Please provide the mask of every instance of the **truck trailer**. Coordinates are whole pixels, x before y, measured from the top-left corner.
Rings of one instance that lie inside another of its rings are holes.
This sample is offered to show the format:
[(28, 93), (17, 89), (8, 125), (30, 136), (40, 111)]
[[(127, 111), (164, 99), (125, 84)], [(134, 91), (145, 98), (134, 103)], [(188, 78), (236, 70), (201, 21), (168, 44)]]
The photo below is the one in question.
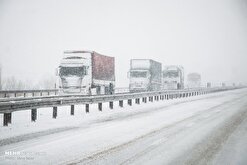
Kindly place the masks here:
[(129, 80), (130, 78), (129, 88), (130, 92), (152, 91), (156, 91), (161, 90), (161, 80), (162, 64), (159, 62), (149, 59), (131, 59), (130, 62), (130, 70), (128, 74)]
[(87, 51), (81, 50), (83, 51), (64, 51), (64, 56), (61, 62), (57, 72), (59, 77), (59, 89), (60, 93), (65, 94), (76, 94), (74, 93), (89, 95), (110, 94), (114, 93), (115, 81), (115, 61), (114, 57), (105, 56), (98, 53), (94, 51)]
[(201, 87), (201, 75), (198, 73), (191, 73), (187, 75), (188, 88), (197, 88)]
[(163, 90), (168, 90), (179, 89), (183, 89), (184, 87), (184, 70), (182, 66), (170, 65), (166, 66), (165, 65), (163, 71), (162, 82)]

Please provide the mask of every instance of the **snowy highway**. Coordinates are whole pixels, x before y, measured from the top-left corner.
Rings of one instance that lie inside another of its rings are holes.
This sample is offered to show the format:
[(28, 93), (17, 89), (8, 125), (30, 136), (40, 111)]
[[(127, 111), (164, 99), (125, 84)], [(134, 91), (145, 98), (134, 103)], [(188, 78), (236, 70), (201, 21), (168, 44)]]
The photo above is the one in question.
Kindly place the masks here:
[(0, 126), (0, 164), (113, 164), (149, 164), (151, 165), (158, 164), (238, 164), (243, 165), (247, 163), (247, 88), (214, 93), (186, 98), (158, 101), (151, 103), (129, 106), (124, 101), (124, 108), (109, 109), (105, 104), (102, 112), (98, 112), (96, 104), (92, 109), (89, 114), (86, 114), (82, 106), (76, 106), (75, 112), (75, 116), (69, 116), (69, 107), (63, 107), (58, 110), (58, 116), (57, 120), (49, 118), (52, 112), (47, 108), (39, 109), (37, 122), (30, 122), (30, 111), (22, 111), (13, 113), (13, 123), (8, 127)]

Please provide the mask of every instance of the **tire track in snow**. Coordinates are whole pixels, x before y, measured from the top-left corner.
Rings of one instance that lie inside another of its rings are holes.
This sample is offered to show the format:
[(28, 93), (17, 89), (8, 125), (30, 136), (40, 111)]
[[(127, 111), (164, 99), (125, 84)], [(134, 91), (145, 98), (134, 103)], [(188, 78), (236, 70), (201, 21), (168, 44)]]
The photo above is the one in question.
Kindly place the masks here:
[[(194, 114), (194, 115), (180, 121), (174, 123), (170, 125), (167, 125), (159, 129), (157, 129), (144, 135), (143, 135), (132, 140), (123, 144), (99, 151), (92, 153), (88, 156), (80, 160), (73, 160), (66, 163), (67, 164), (94, 164), (94, 160), (95, 161), (102, 159), (103, 159), (113, 153), (116, 152), (120, 151), (132, 145), (134, 145), (140, 141), (147, 138), (152, 138), (150, 137), (155, 136), (161, 132), (162, 132), (168, 129), (172, 129), (172, 128), (177, 126), (178, 124), (182, 124), (195, 118), (199, 116), (204, 116), (202, 115), (207, 114), (214, 111), (223, 105), (230, 104), (235, 101), (242, 99), (242, 95), (239, 99), (239, 97), (234, 99), (235, 100), (226, 101), (220, 104), (210, 108), (206, 109), (202, 112), (198, 112)], [(148, 152), (149, 152), (159, 146), (157, 145), (152, 145), (150, 146), (142, 151), (143, 152), (138, 153), (132, 157), (121, 163), (118, 164), (127, 164), (131, 162), (132, 162), (139, 157), (144, 155)], [(164, 137), (164, 138), (168, 138), (173, 136), (175, 134), (172, 134), (172, 135), (168, 137)], [(175, 133), (177, 133), (182, 130), (180, 130)]]
[[(240, 109), (239, 113), (236, 114), (226, 121), (221, 125), (215, 128), (213, 132), (202, 140), (202, 141), (193, 147), (188, 153), (190, 153), (189, 157), (183, 156), (186, 158), (183, 158), (179, 159), (179, 163), (184, 162), (183, 164), (194, 165), (198, 165), (211, 164), (210, 162), (212, 161), (214, 157), (222, 147), (229, 137), (243, 121), (243, 120), (247, 118), (247, 104), (246, 104)], [(171, 164), (180, 164), (176, 161)]]

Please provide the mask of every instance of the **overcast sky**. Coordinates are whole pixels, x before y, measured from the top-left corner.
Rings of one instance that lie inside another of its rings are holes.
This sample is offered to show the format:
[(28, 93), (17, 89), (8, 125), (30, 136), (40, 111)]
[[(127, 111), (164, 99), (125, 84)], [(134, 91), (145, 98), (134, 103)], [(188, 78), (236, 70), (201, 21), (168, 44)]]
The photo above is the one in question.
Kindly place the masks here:
[(2, 66), (4, 77), (14, 76), (18, 79), (38, 80), (46, 75), (51, 75), (55, 74), (55, 68), (58, 67), (63, 51), (71, 49), (76, 50), (93, 50), (99, 53), (115, 57), (117, 86), (128, 86), (127, 73), (129, 69), (129, 60), (132, 58), (150, 58), (161, 62), (165, 65), (176, 64), (183, 65), (185, 69), (185, 73), (194, 72), (200, 73), (204, 82), (247, 82), (247, 0), (120, 0), (32, 0), (0, 0), (0, 62)]

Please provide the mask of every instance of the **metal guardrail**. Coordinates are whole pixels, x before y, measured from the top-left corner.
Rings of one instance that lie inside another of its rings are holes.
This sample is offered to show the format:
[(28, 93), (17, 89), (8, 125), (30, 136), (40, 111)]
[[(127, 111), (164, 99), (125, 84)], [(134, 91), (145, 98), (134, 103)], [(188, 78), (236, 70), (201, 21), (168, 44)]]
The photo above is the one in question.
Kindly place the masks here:
[(57, 95), (58, 93), (58, 89), (44, 89), (42, 90), (1, 90), (0, 93), (0, 98), (4, 98), (17, 97), (29, 97), (42, 96)]
[[(43, 89), (41, 90), (3, 90), (1, 91), (0, 89), (0, 99), (3, 98), (12, 98), (33, 97), (47, 96), (51, 96), (58, 95), (59, 90), (57, 89)], [(115, 88), (115, 93), (128, 93), (129, 91), (129, 89), (127, 88)]]
[(101, 102), (115, 101), (122, 100), (132, 99), (146, 97), (159, 95), (184, 94), (193, 94), (196, 92), (210, 92), (221, 91), (225, 90), (236, 89), (236, 88), (229, 87), (227, 88), (205, 88), (197, 89), (177, 90), (173, 90), (157, 92), (149, 92), (133, 93), (129, 93), (123, 94), (125, 93), (110, 95), (99, 95), (95, 96), (77, 95), (65, 95), (59, 96), (39, 97), (21, 98), (17, 98), (1, 99), (0, 102), (0, 113), (9, 112), (26, 109), (33, 108), (37, 108), (57, 106), (67, 105), (74, 104), (89, 104)]
[(113, 110), (113, 101), (119, 101), (119, 106), (123, 108), (123, 100), (128, 100), (128, 105), (132, 106), (132, 99), (135, 99), (135, 103), (140, 104), (141, 97), (143, 102), (147, 102), (147, 99), (152, 102), (154, 100), (161, 100), (173, 98), (177, 98), (194, 96), (204, 94), (215, 92), (230, 90), (241, 88), (242, 87), (218, 87), (216, 88), (202, 88), (196, 89), (174, 90), (163, 91), (151, 92), (129, 93), (125, 93), (110, 95), (99, 95), (95, 96), (75, 95), (52, 96), (42, 97), (16, 98), (2, 99), (0, 101), (0, 113), (4, 113), (4, 125), (7, 126), (11, 121), (11, 112), (17, 111), (31, 109), (31, 115), (32, 121), (35, 121), (37, 117), (37, 109), (47, 107), (53, 107), (53, 118), (56, 118), (57, 114), (57, 107), (60, 106), (71, 105), (71, 115), (75, 114), (74, 113), (74, 105), (85, 104), (86, 108), (86, 112), (89, 113), (89, 104), (93, 104), (98, 103), (98, 109), (102, 112), (102, 102), (109, 102), (109, 107)]

